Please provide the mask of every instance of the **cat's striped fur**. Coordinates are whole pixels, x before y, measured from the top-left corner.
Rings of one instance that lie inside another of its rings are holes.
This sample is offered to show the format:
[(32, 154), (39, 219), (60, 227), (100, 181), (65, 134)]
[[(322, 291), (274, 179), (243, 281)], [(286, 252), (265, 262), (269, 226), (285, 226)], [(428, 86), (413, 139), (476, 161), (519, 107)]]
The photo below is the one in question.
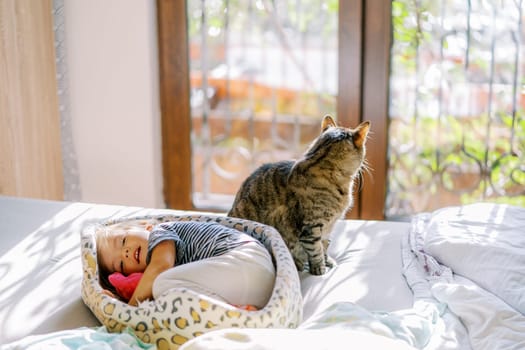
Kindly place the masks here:
[(248, 219), (273, 226), (280, 232), (292, 255), (299, 271), (303, 270), (307, 261), (311, 275), (325, 274), (327, 267), (333, 266), (333, 260), (326, 255), (329, 242), (329, 235), (336, 220), (342, 217), (353, 205), (352, 192), (354, 180), (366, 166), (365, 157), (365, 143), (370, 126), (368, 121), (361, 123), (355, 130), (337, 126), (332, 117), (327, 115), (323, 119), (321, 127), (322, 131), (298, 161), (282, 161), (263, 165), (254, 171), (241, 185), (228, 216)]

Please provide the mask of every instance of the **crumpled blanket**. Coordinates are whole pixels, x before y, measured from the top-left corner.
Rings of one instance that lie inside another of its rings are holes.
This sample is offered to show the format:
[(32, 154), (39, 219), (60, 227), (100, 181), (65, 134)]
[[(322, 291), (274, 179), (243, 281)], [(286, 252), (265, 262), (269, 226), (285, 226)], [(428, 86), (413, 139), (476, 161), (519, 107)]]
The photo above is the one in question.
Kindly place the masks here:
[(180, 350), (218, 350), (226, 349), (249, 350), (313, 349), (317, 350), (332, 349), (347, 349), (357, 345), (358, 349), (388, 349), (411, 350), (423, 347), (428, 342), (434, 331), (439, 314), (437, 303), (419, 301), (412, 309), (402, 310), (394, 312), (371, 312), (360, 306), (351, 302), (338, 302), (333, 304), (325, 310), (301, 325), (296, 329), (263, 329), (231, 328), (212, 331), (189, 341), (182, 346)]
[(372, 312), (356, 304), (349, 302), (341, 302), (335, 303), (319, 314), (301, 325), (298, 329), (332, 329), (351, 330), (367, 332), (406, 342), (410, 346), (420, 349), (424, 347), (428, 342), (434, 331), (435, 325), (440, 313), (439, 304), (432, 301), (425, 301), (421, 300), (416, 302), (413, 308), (391, 312)]
[(441, 317), (447, 319), (444, 329), (439, 333), (434, 334), (427, 349), (525, 349), (525, 208), (499, 204), (478, 203), (464, 206), (445, 208), (434, 212), (417, 215), (412, 221), (412, 229), (404, 239), (402, 249), (404, 274), (414, 293), (415, 300), (434, 300), (447, 307)]
[(57, 350), (71, 350), (75, 349), (80, 350), (127, 350), (156, 349), (154, 345), (145, 343), (141, 341), (128, 329), (121, 333), (108, 333), (105, 327), (92, 328), (86, 327), (76, 328), (76, 329), (60, 331), (42, 335), (37, 335), (26, 337), (20, 340), (0, 347), (3, 350), (13, 350), (17, 349), (32, 350), (50, 349)]

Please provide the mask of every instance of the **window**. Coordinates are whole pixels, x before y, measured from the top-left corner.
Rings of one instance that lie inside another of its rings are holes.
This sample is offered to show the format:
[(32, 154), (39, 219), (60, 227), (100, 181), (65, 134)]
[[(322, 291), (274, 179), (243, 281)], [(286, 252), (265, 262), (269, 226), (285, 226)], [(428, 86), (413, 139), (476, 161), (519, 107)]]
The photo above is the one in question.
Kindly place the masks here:
[(362, 120), (371, 120), (373, 133), (368, 143), (368, 159), (373, 169), (373, 178), (365, 176), (364, 189), (356, 195), (355, 205), (349, 217), (382, 219), (384, 210), (386, 163), (386, 134), (388, 103), (387, 93), (390, 50), (390, 8), (382, 1), (300, 1), (189, 1), (185, 2), (158, 0), (161, 95), (163, 127), (163, 156), (166, 203), (168, 207), (180, 209), (227, 210), (240, 183), (260, 162), (296, 157), (317, 134), (323, 114), (332, 113), (342, 125), (355, 126)]

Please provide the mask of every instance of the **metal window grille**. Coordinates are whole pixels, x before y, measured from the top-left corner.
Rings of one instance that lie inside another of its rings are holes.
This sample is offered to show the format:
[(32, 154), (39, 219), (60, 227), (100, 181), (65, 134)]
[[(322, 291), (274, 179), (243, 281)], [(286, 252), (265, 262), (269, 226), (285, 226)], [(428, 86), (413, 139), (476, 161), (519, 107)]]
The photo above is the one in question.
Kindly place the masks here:
[(195, 180), (193, 190), (195, 207), (224, 210), (228, 208), (242, 181), (259, 165), (277, 160), (297, 158), (320, 131), (320, 120), (327, 112), (335, 116), (337, 88), (337, 1), (277, 1), (189, 0), (188, 5), (191, 85), (193, 176)]
[(478, 201), (495, 201), (525, 206), (525, 89), (523, 73), (524, 62), (523, 1), (470, 0), (466, 1), (396, 0), (393, 4), (394, 37), (391, 60), (389, 124), (389, 154), (388, 189), (385, 214), (387, 218), (405, 217), (416, 212), (433, 210), (440, 207)]

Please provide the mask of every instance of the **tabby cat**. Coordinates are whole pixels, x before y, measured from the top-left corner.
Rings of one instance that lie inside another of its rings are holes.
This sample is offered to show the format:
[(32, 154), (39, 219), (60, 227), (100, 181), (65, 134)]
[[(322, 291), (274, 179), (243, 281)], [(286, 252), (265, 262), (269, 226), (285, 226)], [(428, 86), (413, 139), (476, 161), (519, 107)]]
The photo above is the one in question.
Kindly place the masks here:
[(256, 169), (241, 185), (228, 216), (247, 219), (260, 222), (274, 227), (278, 230), (293, 256), (297, 269), (301, 272), (308, 264), (309, 272), (314, 275), (322, 275), (335, 263), (327, 254), (330, 233), (335, 222), (351, 208), (353, 203), (352, 192), (354, 181), (366, 167), (365, 152), (365, 143), (371, 123), (366, 121), (354, 129), (337, 126), (332, 117), (327, 115), (322, 119), (321, 134), (311, 144), (300, 160), (294, 161), (288, 160), (265, 164)]

